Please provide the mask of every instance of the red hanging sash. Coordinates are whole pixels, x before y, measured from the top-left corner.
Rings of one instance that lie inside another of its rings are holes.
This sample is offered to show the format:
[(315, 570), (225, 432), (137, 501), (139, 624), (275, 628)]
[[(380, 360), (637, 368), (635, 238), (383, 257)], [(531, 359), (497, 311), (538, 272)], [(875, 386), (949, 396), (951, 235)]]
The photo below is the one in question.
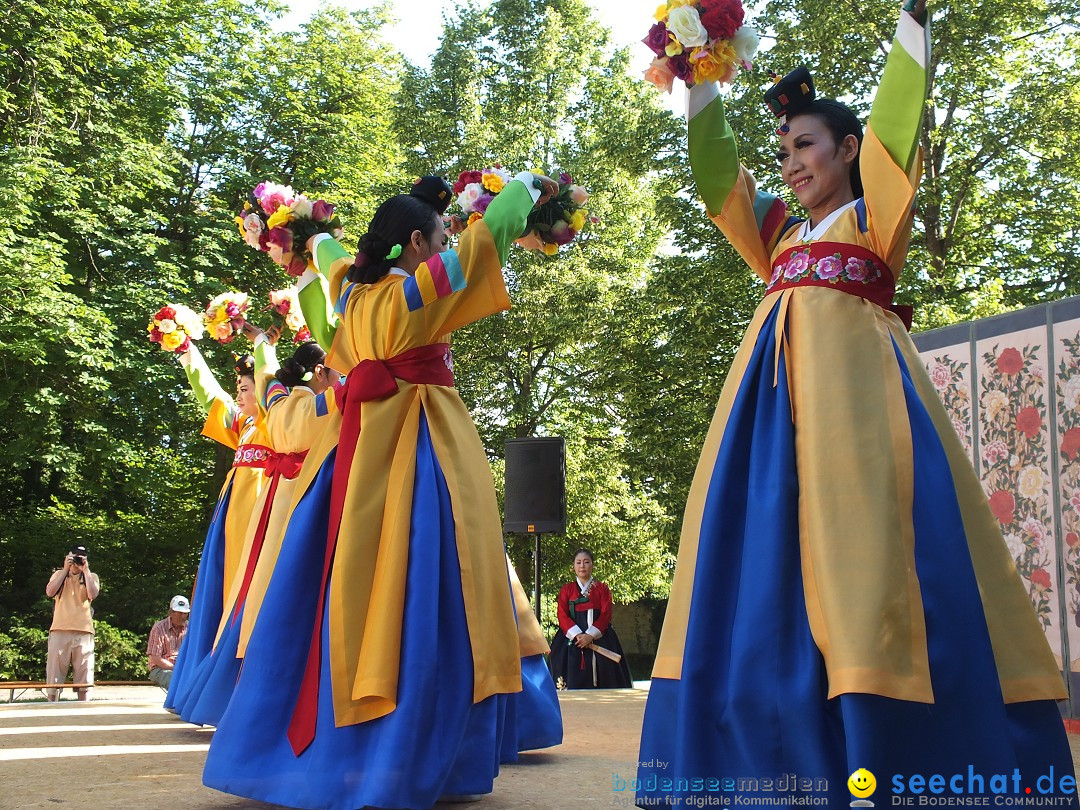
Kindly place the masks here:
[(261, 512), (239, 592), (234, 607), (231, 622), (235, 622), (245, 601), (265, 538), (277, 488), (281, 478), (292, 480), (299, 474), (308, 451), (288, 453), (271, 453), (265, 463), (264, 474), (271, 479)]
[(287, 734), (295, 755), (299, 756), (314, 740), (318, 703), (319, 670), (321, 659), (321, 639), (328, 578), (336, 546), (352, 464), (361, 428), (361, 403), (387, 398), (399, 392), (397, 379), (410, 383), (453, 387), (454, 381), (449, 344), (439, 343), (416, 348), (385, 360), (364, 360), (350, 372), (343, 387), (337, 394), (342, 420), (332, 482), (328, 532), (322, 578), (304, 675), (297, 701)]
[(896, 314), (910, 332), (913, 314), (912, 306), (893, 304), (895, 282), (890, 268), (873, 252), (853, 244), (824, 241), (795, 246), (783, 252), (774, 260), (772, 278), (766, 290), (766, 296), (789, 288), (812, 286), (832, 288), (867, 300)]

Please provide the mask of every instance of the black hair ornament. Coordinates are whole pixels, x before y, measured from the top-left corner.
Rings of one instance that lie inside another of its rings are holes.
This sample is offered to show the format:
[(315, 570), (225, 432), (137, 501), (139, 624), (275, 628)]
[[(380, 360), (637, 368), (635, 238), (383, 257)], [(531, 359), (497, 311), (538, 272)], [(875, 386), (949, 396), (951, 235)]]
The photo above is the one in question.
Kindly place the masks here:
[(811, 74), (805, 66), (801, 66), (782, 77), (774, 73), (769, 74), (773, 77), (774, 85), (764, 94), (764, 101), (774, 115), (779, 119), (780, 125), (777, 131), (778, 135), (786, 134), (789, 130), (787, 120), (807, 108), (815, 100), (815, 89)]

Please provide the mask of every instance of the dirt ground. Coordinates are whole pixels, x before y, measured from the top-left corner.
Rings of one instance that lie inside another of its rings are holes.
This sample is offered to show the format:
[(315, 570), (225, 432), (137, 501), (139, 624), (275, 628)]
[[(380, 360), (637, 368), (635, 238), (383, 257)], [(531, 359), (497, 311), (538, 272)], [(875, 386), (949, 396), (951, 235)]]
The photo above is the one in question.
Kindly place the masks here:
[[(155, 687), (97, 688), (92, 702), (80, 704), (64, 697), (59, 704), (27, 703), (0, 704), (0, 809), (40, 810), (66, 805), (88, 810), (134, 810), (225, 808), (271, 810), (275, 806), (218, 793), (201, 785), (201, 771), (213, 730), (190, 726), (161, 708), (163, 693)], [(503, 766), (493, 793), (474, 805), (438, 805), (442, 808), (467, 807), (489, 810), (613, 807), (612, 774), (633, 775), (647, 690), (636, 689), (560, 693), (566, 741), (556, 748), (521, 755), (520, 763)], [(1070, 735), (1075, 765), (1080, 765), (1080, 735)]]

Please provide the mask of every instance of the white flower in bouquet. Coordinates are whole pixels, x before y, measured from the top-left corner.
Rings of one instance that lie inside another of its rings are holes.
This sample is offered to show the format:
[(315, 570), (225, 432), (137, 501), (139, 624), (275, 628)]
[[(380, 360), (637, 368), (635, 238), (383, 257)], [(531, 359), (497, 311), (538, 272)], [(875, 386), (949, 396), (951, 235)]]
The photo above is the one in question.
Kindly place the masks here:
[(476, 203), (479, 198), (484, 192), (480, 183), (471, 183), (467, 185), (459, 196), (457, 201), (459, 205), (466, 214), (473, 212)]
[(760, 38), (756, 31), (750, 26), (744, 25), (737, 30), (730, 43), (738, 59), (749, 69), (753, 58), (760, 44)]
[(684, 48), (700, 47), (706, 45), (709, 38), (708, 33), (701, 21), (698, 11), (690, 6), (680, 6), (670, 11), (667, 24), (668, 29)]
[(249, 245), (256, 248), (260, 248), (260, 238), (264, 229), (263, 221), (256, 213), (252, 213), (243, 218), (244, 236), (245, 242)]
[(311, 218), (313, 209), (313, 204), (311, 200), (302, 194), (297, 196), (290, 206), (291, 211), (296, 217), (303, 218)]

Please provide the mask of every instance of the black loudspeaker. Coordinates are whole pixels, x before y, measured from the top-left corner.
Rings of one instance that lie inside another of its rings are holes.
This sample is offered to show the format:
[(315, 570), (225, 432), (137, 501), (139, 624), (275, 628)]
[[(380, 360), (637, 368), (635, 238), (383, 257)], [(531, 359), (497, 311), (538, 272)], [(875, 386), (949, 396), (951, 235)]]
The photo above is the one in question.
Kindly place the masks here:
[(566, 520), (565, 469), (565, 443), (562, 437), (532, 438), (508, 440), (505, 444), (505, 513), (504, 532), (537, 533), (565, 533)]

